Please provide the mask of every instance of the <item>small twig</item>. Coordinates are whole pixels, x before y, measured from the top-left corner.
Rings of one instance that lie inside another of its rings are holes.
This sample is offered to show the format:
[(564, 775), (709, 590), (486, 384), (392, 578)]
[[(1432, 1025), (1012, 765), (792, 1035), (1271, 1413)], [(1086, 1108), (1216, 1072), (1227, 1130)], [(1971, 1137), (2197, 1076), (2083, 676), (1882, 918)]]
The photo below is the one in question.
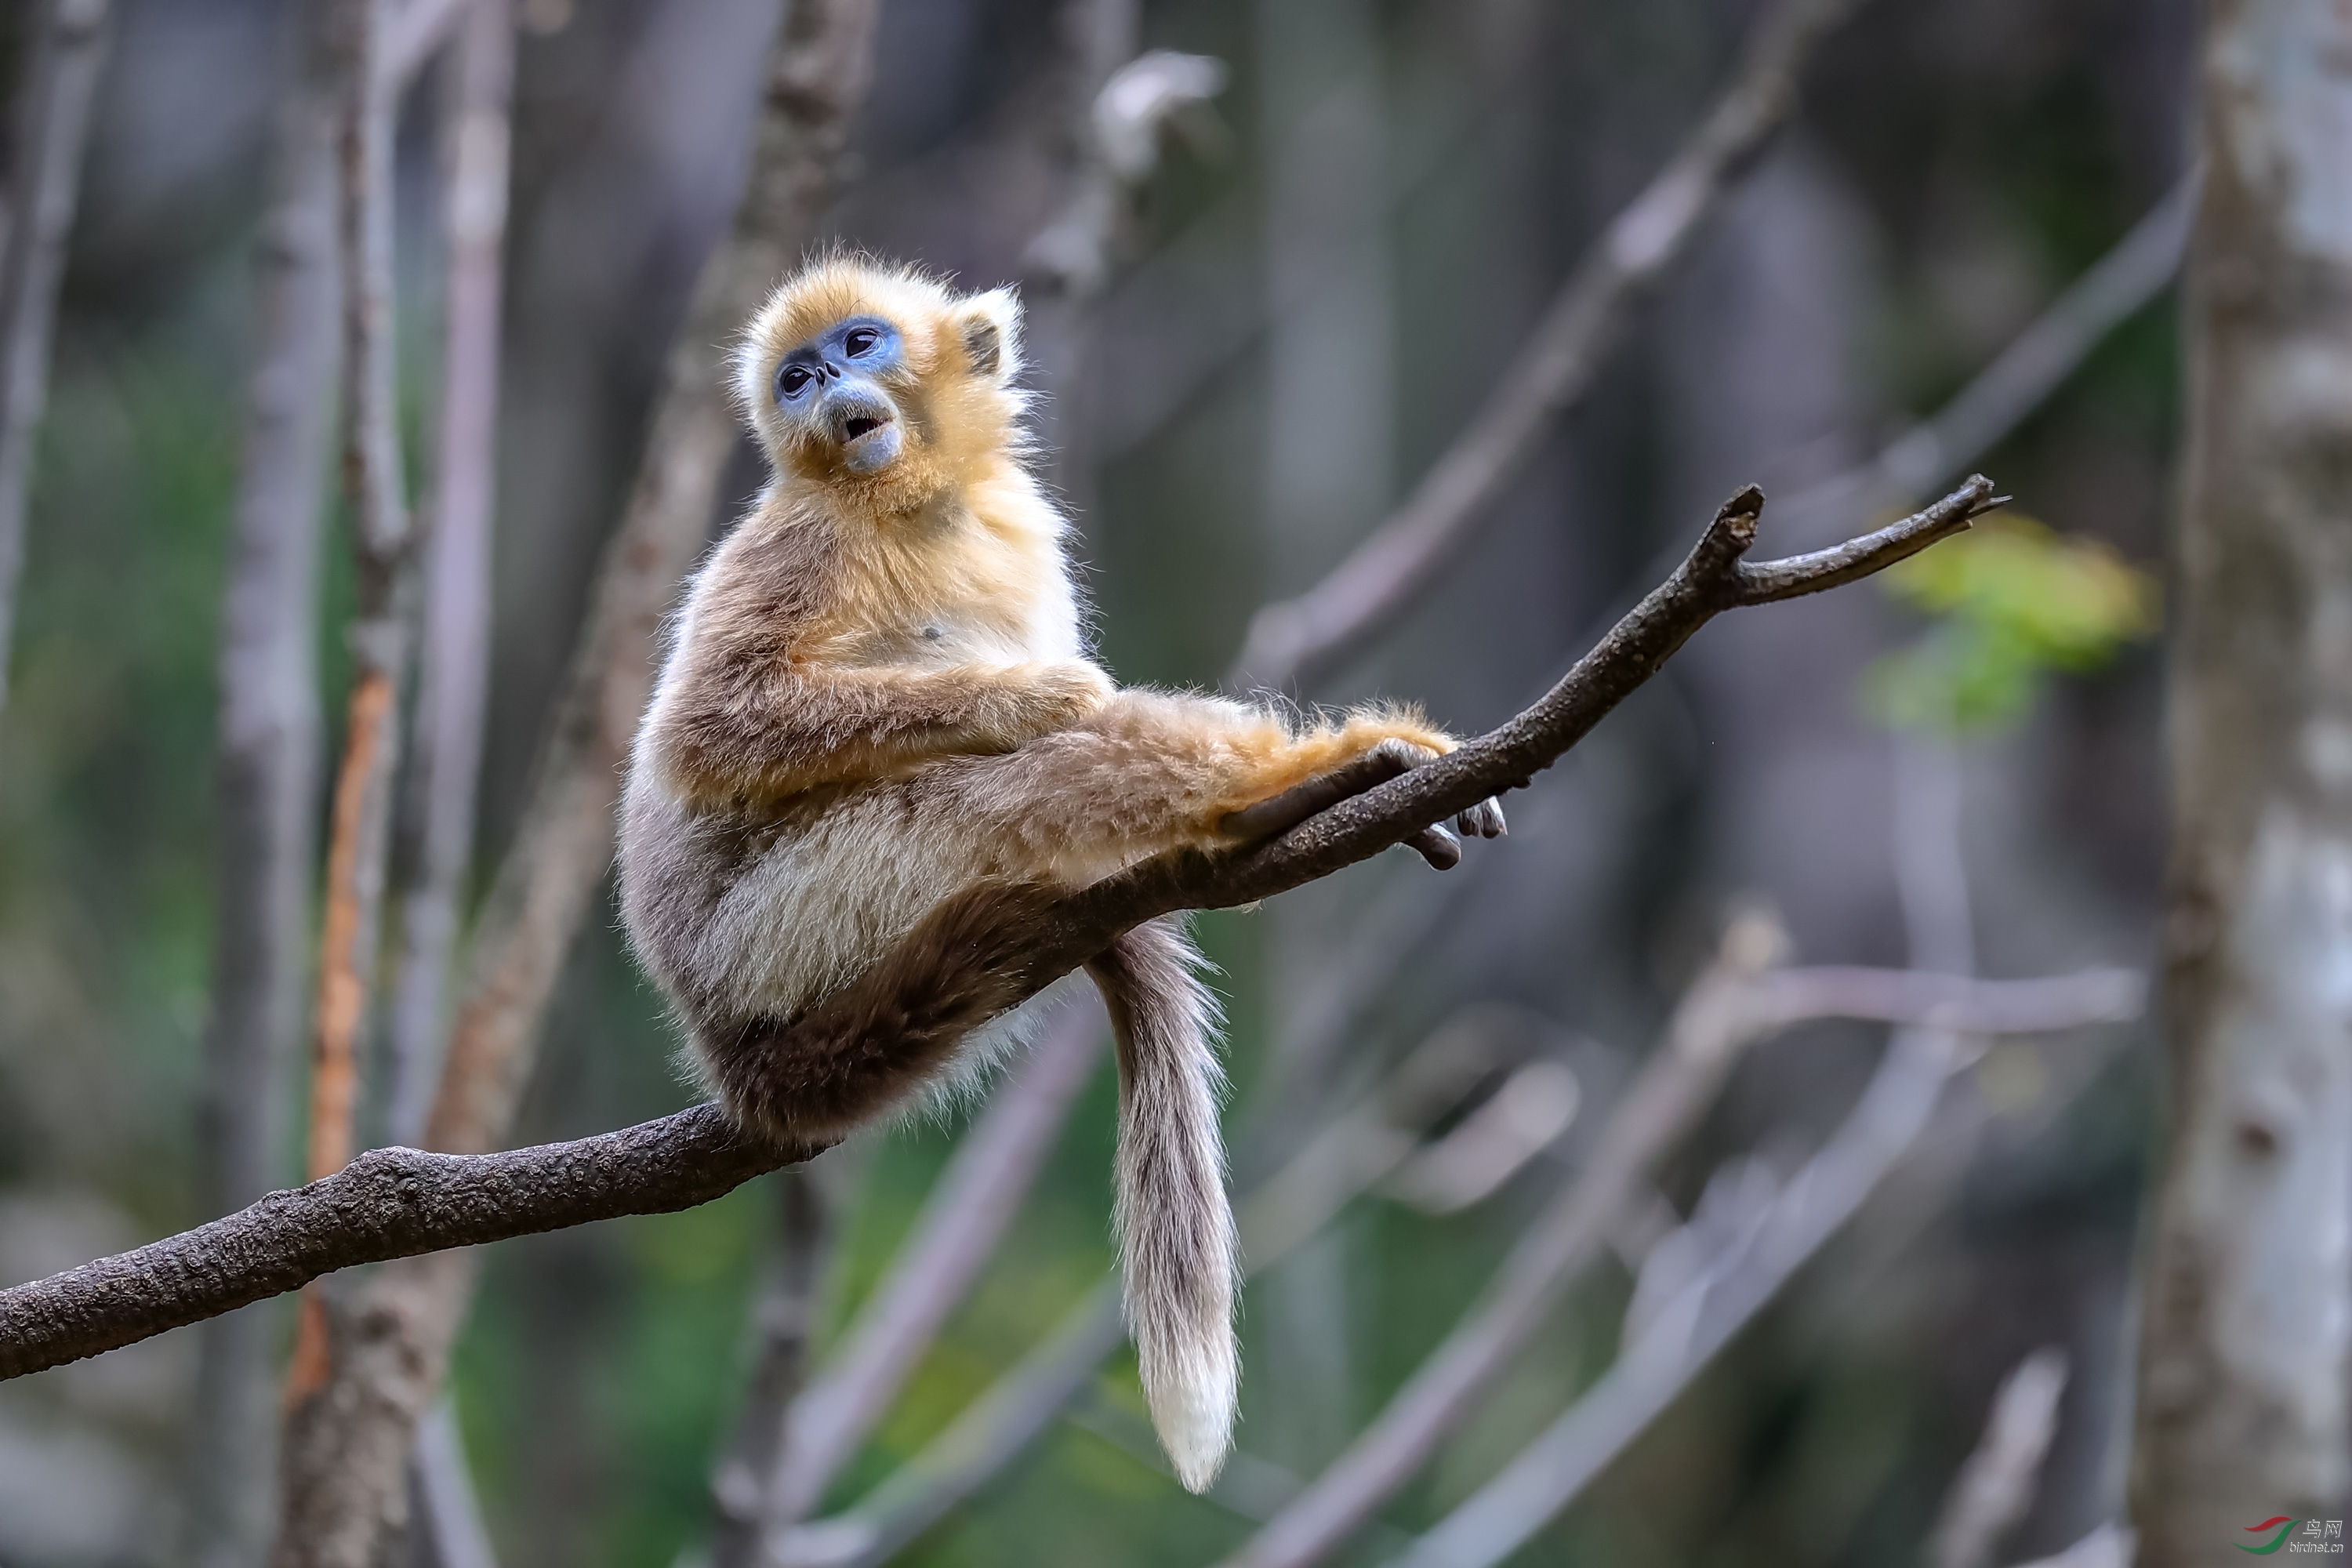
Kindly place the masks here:
[(47, 401), (58, 297), (78, 199), (85, 143), (110, 37), (110, 0), (51, 0), (42, 7), (19, 91), (5, 255), (0, 255), (0, 704), (5, 704), (17, 586), (24, 559), (27, 507), (37, 437)]
[[(1569, 671), (1549, 695), (1495, 731), (1317, 816), (1268, 844), (1220, 854), (1176, 852), (1045, 904), (1013, 910), (1005, 925), (972, 931), (966, 960), (990, 984), (972, 989), (975, 1024), (1027, 999), (1141, 921), (1183, 909), (1252, 903), (1370, 857), (1505, 789), (1525, 785), (1646, 679), (1699, 626), (1723, 609), (1801, 590), (1771, 562), (1755, 569), (1769, 590), (1752, 588), (1739, 558), (1752, 542), (1760, 500), (1751, 489), (1725, 506), (1678, 571)], [(1875, 535), (1878, 563), (1889, 563), (1963, 528), (1990, 500), (1992, 485), (1979, 477), (1927, 510)], [(855, 982), (814, 1011), (803, 1026), (821, 1035), (839, 1030), (887, 1000)], [(233, 1254), (219, 1260), (235, 1274), (213, 1282), (203, 1307), (164, 1326), (193, 1321), (302, 1282), (297, 1279), (240, 1295), (245, 1265)], [(40, 1295), (47, 1281), (0, 1293), (0, 1314)], [(1657, 1104), (1637, 1100), (1645, 1119), (1665, 1117), (1679, 1102), (1660, 1089)], [(693, 1117), (719, 1114), (706, 1106), (646, 1127), (688, 1126)], [(409, 1247), (328, 1264), (326, 1268), (427, 1249)], [(592, 1202), (567, 1224), (597, 1217)], [(783, 1153), (770, 1153), (766, 1169), (788, 1162)], [(467, 1246), (474, 1237), (455, 1235), (446, 1245)], [(1648, 1133), (1625, 1132), (1636, 1150)], [(30, 1372), (35, 1363), (0, 1363)], [(525, 1224), (510, 1234), (549, 1226)]]
[[(1975, 1033), (2038, 1032), (2122, 1020), (2137, 1011), (2137, 986), (2124, 986), (2113, 972), (2086, 974), (2071, 1004), (2048, 988), (2039, 998), (2050, 1010), (2035, 1019), (2012, 1001), (1979, 1018), (1944, 1009), (1935, 1026), (1899, 1032), (1855, 1109), (1801, 1172), (1778, 1191), (1763, 1215), (1661, 1309), (1601, 1378), (1497, 1476), (1423, 1537), (1399, 1568), (1494, 1568), (1565, 1508), (1654, 1421), (1856, 1211), (1917, 1141), (1950, 1076), (1972, 1058), (1953, 1047), (1949, 1027)], [(1990, 990), (2006, 983), (1962, 981), (1957, 984)], [(1313, 1558), (1294, 1556), (1244, 1561), (1304, 1563)], [(2047, 988), (2073, 982), (2028, 982)]]
[(471, 852), (488, 679), (492, 524), (496, 492), (503, 249), (509, 171), (509, 115), (515, 43), (509, 0), (469, 0), (456, 48), (445, 228), (446, 246), (442, 395), (428, 539), (424, 556), (424, 625), (411, 777), (416, 816), (414, 879), (401, 900), (402, 944), (389, 1017), (388, 1127), (392, 1141), (411, 1142), (421, 1135), (443, 1035), (446, 982)]
[(1997, 1389), (1980, 1441), (1960, 1469), (1948, 1496), (1927, 1551), (1928, 1568), (1989, 1568), (2000, 1541), (2019, 1523), (2031, 1505), (2042, 1462), (2057, 1430), (2060, 1399), (2067, 1380), (2067, 1359), (2063, 1350), (2045, 1346), (2015, 1366)]
[(1277, 688), (1309, 680), (1356, 651), (1367, 636), (1409, 605), (1450, 563), (1462, 557), (1500, 496), (1557, 421), (1588, 389), (1635, 305), (1667, 275), (1727, 187), (1761, 151), (1795, 102), (1798, 79), (1817, 43), (1852, 11), (1858, 0), (1785, 0), (1754, 36), (1731, 81), (1665, 167), (1603, 232), (1533, 330), (1528, 345), (1452, 446), (1398, 510), (1308, 593), (1258, 611), (1234, 669), (1238, 682)]
[(885, 1413), (932, 1339), (975, 1280), (1012, 1222), (1070, 1108), (1100, 1058), (1106, 1029), (1097, 1006), (1075, 1003), (1063, 1008), (1014, 1077), (996, 1090), (938, 1179), (909, 1235), (830, 1366), (804, 1392), (789, 1413), (789, 1436), (767, 1485), (762, 1515), (770, 1531), (796, 1523), (818, 1505), (826, 1488)]
[[(316, 6), (289, 12), (297, 66), (276, 122), (271, 192), (257, 267), (254, 357), (246, 385), (239, 473), (225, 583), (219, 668), (215, 954), (201, 1123), (205, 1213), (229, 1213), (258, 1199), (279, 1175), (291, 1068), (302, 1032), (302, 983), (313, 865), (320, 722), (316, 656), (322, 479), (339, 351), (334, 131), (341, 94), (336, 62)], [(245, 1568), (262, 1550), (274, 1462), (276, 1319), (258, 1310), (208, 1323), (201, 1341), (182, 1552), (191, 1568)]]

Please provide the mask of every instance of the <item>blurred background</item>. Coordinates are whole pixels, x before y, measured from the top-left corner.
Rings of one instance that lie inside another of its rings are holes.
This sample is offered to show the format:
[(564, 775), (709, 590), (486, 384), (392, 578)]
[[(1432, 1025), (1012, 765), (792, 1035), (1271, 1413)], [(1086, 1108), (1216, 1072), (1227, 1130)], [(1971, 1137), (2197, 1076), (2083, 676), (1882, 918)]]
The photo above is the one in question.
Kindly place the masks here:
[[(1726, 617), (1510, 806), (1512, 831), (1444, 878), (1393, 853), (1247, 912), (1203, 917), (1229, 1003), (1237, 1191), (1449, 1026), (1570, 1074), (1572, 1118), (1511, 1149), (1475, 1202), (1390, 1184), (1344, 1208), (1251, 1280), (1238, 1485), (1276, 1500), (1381, 1409), (1589, 1152), (1592, 1134), (1739, 911), (1770, 910), (1799, 963), (1904, 967), (1897, 816), (1907, 766), (1953, 784), (1976, 969), (1990, 977), (2151, 962), (2163, 851), (2156, 610), (2179, 416), (2179, 356), (2168, 259), (2040, 392), (1951, 464), (1983, 468), (2046, 532), (1992, 588), (1916, 574)], [(1029, 284), (1045, 463), (1074, 514), (1102, 658), (1122, 681), (1213, 686), (1225, 678), (1254, 611), (1320, 578), (1461, 434), (1607, 222), (1654, 177), (1731, 71), (1761, 7), (1745, 0), (1150, 0), (1138, 43), (1223, 62), (1127, 200), (1100, 287), (1080, 307), (1036, 288), (1038, 240), (1072, 200), (1074, 80), (1087, 59), (1074, 9), (1054, 0), (885, 0), (830, 237), (929, 267), (963, 285)], [(295, 68), (286, 6), (268, 0), (117, 0), (59, 302), (48, 410), (38, 433), (0, 788), (0, 1278), (23, 1280), (210, 1218), (194, 1172), (214, 966), (216, 650), (276, 109)], [(1490, 528), (1370, 643), (1293, 693), (1314, 701), (1408, 698), (1461, 733), (1494, 726), (1529, 700), (1750, 479), (1813, 504), (1765, 512), (1765, 550), (1811, 549), (1911, 497), (1819, 488), (1868, 462), (1971, 382), (2174, 189), (2183, 169), (2195, 9), (2188, 0), (1882, 0), (1830, 36), (1802, 74), (1796, 109), (1654, 296), (1628, 312), (1596, 380), (1507, 487)], [(1851, 1221), (1524, 1553), (1520, 1562), (1857, 1565), (1911, 1560), (1927, 1536), (2010, 1370), (2044, 1346), (2068, 1375), (2002, 1562), (2054, 1552), (2116, 1516), (2128, 1444), (2128, 1299), (2156, 1080), (2143, 1025), (1991, 1047)], [(744, 178), (775, 6), (765, 0), (521, 0), (497, 426), (490, 672), (469, 900), (487, 884), (526, 798), (534, 757), (703, 258), (727, 228)], [(704, 1562), (712, 1489), (794, 1232), (789, 1183), (832, 1217), (816, 1289), (819, 1362), (866, 1303), (976, 1108), (874, 1131), (699, 1209), (501, 1244), (454, 1359), (454, 1429), (496, 1560), (514, 1566)], [(1729, 1161), (1785, 1181), (1854, 1108), (1887, 1031), (1861, 1022), (1804, 1025), (1755, 1045), (1696, 1134), (1671, 1155), (1643, 1221), (1580, 1276), (1494, 1395), (1383, 1510), (1349, 1560), (1382, 1561), (1469, 1496), (1607, 1367), (1645, 1258)], [(182, 1557), (196, 1335), (178, 1333), (0, 1387), (0, 1564), (163, 1564)], [(1182, 1493), (1157, 1467), (1125, 1352), (977, 1494), (910, 1541), (911, 1563), (1205, 1563), (1242, 1542), (1272, 1503)], [(1104, 1052), (993, 1258), (825, 1493), (835, 1508), (889, 1477), (1105, 1277), (1114, 1088)], [(690, 1100), (672, 1032), (619, 937), (608, 887), (564, 968), (515, 1142), (583, 1135), (646, 1119)], [(400, 396), (415, 473), (427, 473), (442, 341), (447, 67), (428, 64), (404, 101), (395, 168)], [(338, 746), (352, 586), (341, 535), (330, 530), (318, 627), (327, 756)], [(0, 22), (0, 80), (16, 79), (37, 7)], [(751, 447), (739, 451), (714, 536), (760, 480)]]

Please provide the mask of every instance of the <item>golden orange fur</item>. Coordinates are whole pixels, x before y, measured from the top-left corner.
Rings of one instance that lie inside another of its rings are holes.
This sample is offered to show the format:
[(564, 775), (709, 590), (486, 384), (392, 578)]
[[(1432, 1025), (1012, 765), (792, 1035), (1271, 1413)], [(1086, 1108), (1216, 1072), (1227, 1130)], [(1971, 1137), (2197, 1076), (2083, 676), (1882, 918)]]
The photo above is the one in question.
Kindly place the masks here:
[[(856, 258), (820, 260), (781, 287), (743, 334), (736, 392), (775, 469), (770, 486), (694, 579), (630, 764), (620, 851), (625, 913), (635, 947), (684, 1017), (707, 1075), (740, 1121), (782, 1137), (836, 1137), (987, 1054), (954, 990), (953, 937), (1006, 890), (1074, 888), (1171, 848), (1230, 843), (1227, 818), (1391, 741), (1433, 755), (1453, 742), (1403, 709), (1363, 709), (1330, 724), (1211, 697), (1118, 688), (1086, 655), (1059, 513), (1024, 465), (1018, 305), (1008, 292), (959, 295), (922, 274)], [(1089, 966), (1118, 1024), (1124, 1076), (1119, 1201), (1130, 1298), (1156, 1421), (1187, 1485), (1205, 1486), (1226, 1450), (1235, 1374), (1230, 1327), (1232, 1226), (1223, 1198), (1212, 1003), (1191, 973), (1196, 958), (1176, 926), (1155, 922)], [(793, 1023), (853, 984), (874, 1001), (872, 1038), (787, 1046)]]

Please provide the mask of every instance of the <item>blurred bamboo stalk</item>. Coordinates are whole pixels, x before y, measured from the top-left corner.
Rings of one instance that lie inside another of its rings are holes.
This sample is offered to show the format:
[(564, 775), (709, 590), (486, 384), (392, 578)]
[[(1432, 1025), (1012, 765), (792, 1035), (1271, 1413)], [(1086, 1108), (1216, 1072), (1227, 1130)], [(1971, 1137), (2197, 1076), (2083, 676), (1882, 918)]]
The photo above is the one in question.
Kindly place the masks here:
[[(399, 693), (411, 647), (403, 603), (412, 556), (413, 530), (404, 495), (394, 371), (391, 180), (395, 89), (378, 67), (386, 0), (342, 0), (329, 12), (334, 47), (345, 57), (345, 90), (338, 135), (341, 274), (343, 481), (351, 519), (357, 601), (345, 636), (354, 661), (343, 751), (333, 790), (314, 1017), (306, 1176), (312, 1181), (340, 1171), (354, 1152), (359, 1046), (373, 985), (391, 824), (391, 794), (400, 750)], [(326, 1382), (330, 1353), (323, 1297), (315, 1289), (304, 1293), (286, 1394), (290, 1419), (299, 1430), (302, 1406)]]
[(47, 0), (37, 23), (18, 90), (5, 254), (0, 254), (0, 708), (5, 708), (17, 588), (23, 567), (32, 469), (47, 393), (58, 296), (73, 223), (92, 108), (107, 52), (110, 20), (110, 0)]
[(501, 303), (515, 41), (511, 0), (470, 0), (455, 41), (448, 174), (444, 214), (446, 244), (442, 396), (428, 536), (425, 543), (423, 633), (410, 785), (415, 816), (412, 882), (402, 896), (402, 945), (389, 1020), (388, 1133), (393, 1142), (410, 1142), (422, 1134), (444, 1035), (446, 979), (469, 869), (488, 683), (491, 550), (496, 503)]
[[(787, 8), (772, 47), (749, 185), (732, 234), (708, 262), (664, 375), (635, 487), (604, 563), (523, 817), (475, 927), (467, 983), (425, 1131), (428, 1147), (463, 1153), (491, 1149), (504, 1140), (537, 1044), (539, 1025), (564, 957), (611, 860), (619, 769), (649, 689), (658, 626), (677, 583), (708, 534), (724, 466), (738, 439), (721, 346), (807, 244), (841, 177), (850, 120), (868, 87), (877, 0), (800, 0)], [(338, 1357), (333, 1417), (308, 1434), (320, 1458), (284, 1516), (312, 1545), (287, 1562), (363, 1565), (395, 1501), (411, 1431), (439, 1383), (471, 1286), (471, 1268), (460, 1254), (394, 1263), (367, 1283), (351, 1355)]]
[(1637, 304), (1664, 279), (1731, 184), (1759, 155), (1793, 107), (1801, 71), (1821, 41), (1861, 0), (1783, 0), (1753, 36), (1731, 80), (1662, 172), (1604, 230), (1529, 333), (1529, 342), (1451, 446), (1394, 512), (1307, 594), (1265, 606), (1255, 616), (1229, 682), (1280, 689), (1312, 682), (1360, 651), (1366, 636), (1402, 612), (1472, 545), (1505, 489), (1565, 413), (1585, 394)]
[[(278, 113), (270, 197), (257, 269), (254, 359), (247, 388), (237, 490), (224, 591), (219, 687), (215, 948), (200, 1137), (206, 1212), (234, 1213), (276, 1184), (283, 1146), (287, 1079), (300, 1034), (320, 757), (316, 646), (321, 502), (340, 343), (334, 136), (341, 93), (338, 58), (313, 6), (291, 14), (296, 72)], [(181, 1552), (192, 1568), (248, 1568), (266, 1548), (276, 1447), (273, 1363), (278, 1312), (261, 1304), (211, 1321), (202, 1331)]]

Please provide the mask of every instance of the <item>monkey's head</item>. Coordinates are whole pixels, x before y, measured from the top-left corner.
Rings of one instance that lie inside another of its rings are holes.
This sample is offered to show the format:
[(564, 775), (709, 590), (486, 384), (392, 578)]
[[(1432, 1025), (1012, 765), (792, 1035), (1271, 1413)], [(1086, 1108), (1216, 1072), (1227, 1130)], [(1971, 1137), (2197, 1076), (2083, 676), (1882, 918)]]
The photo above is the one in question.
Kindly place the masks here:
[(1012, 384), (1019, 369), (1019, 305), (1008, 289), (961, 296), (922, 273), (856, 257), (835, 257), (813, 262), (778, 289), (746, 331), (737, 359), (737, 393), (779, 473), (827, 485), (879, 510), (905, 510), (972, 478), (975, 465), (1024, 445), (1020, 419), (1026, 397)]

